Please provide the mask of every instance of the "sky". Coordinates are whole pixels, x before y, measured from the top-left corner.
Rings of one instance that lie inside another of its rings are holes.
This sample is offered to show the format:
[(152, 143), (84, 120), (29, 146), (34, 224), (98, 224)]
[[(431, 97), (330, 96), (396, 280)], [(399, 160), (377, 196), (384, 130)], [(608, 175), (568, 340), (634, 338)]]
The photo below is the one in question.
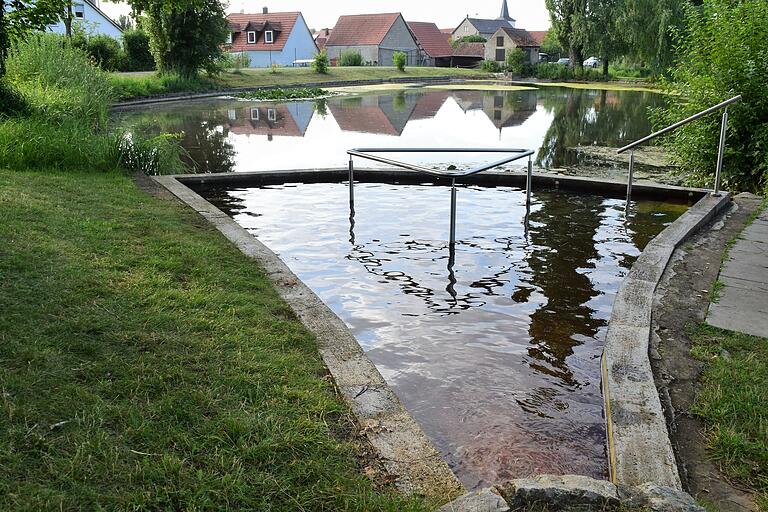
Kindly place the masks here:
[[(501, 9), (501, 0), (469, 0), (462, 2), (449, 0), (229, 0), (228, 12), (241, 12), (260, 13), (265, 5), (271, 12), (288, 11), (301, 11), (310, 28), (319, 29), (334, 26), (339, 16), (343, 14), (355, 14), (401, 12), (407, 21), (433, 21), (441, 28), (455, 28), (465, 16), (484, 18), (497, 18)], [(549, 19), (544, 0), (508, 0), (510, 16), (516, 20), (516, 27), (531, 30), (545, 30), (549, 28)], [(130, 11), (124, 3), (117, 4), (101, 1), (101, 8), (111, 16), (116, 17), (120, 14), (126, 14)]]

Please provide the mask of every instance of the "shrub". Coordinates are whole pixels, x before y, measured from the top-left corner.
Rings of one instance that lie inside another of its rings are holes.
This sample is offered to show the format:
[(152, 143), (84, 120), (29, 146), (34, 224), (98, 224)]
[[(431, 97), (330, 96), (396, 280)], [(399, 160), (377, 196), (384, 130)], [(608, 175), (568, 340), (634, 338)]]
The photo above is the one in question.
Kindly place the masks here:
[(342, 53), (339, 60), (339, 66), (363, 66), (363, 60), (362, 55), (358, 52), (353, 50), (349, 50)]
[(180, 158), (181, 148), (179, 144), (179, 136), (172, 134), (163, 134), (154, 137), (146, 138), (131, 132), (123, 132), (114, 136), (113, 142), (118, 164), (127, 171), (148, 175), (173, 174), (188, 172)]
[(105, 35), (94, 35), (87, 38), (85, 49), (97, 65), (101, 68), (108, 71), (117, 71), (120, 67), (122, 56), (122, 49), (117, 40)]
[(393, 55), (393, 63), (398, 70), (402, 72), (405, 71), (405, 68), (407, 60), (407, 55), (402, 52), (396, 51)]
[(472, 42), (480, 42), (484, 43), (488, 41), (480, 35), (467, 35), (469, 36), (464, 36), (455, 40), (451, 41), (451, 44), (455, 49), (459, 44), (467, 42), (467, 43)]
[(122, 37), (123, 41), (123, 47), (125, 54), (126, 60), (125, 71), (151, 71), (155, 69), (155, 62), (150, 51), (150, 47), (149, 36), (142, 30), (137, 29), (124, 32)]
[(516, 74), (521, 74), (524, 66), (526, 62), (526, 57), (525, 52), (519, 48), (515, 48), (507, 52), (506, 59), (506, 63), (505, 61), (507, 71)]
[(498, 73), (502, 71), (501, 65), (498, 62), (490, 60), (483, 60), (480, 65), (481, 69), (484, 71), (494, 73)]
[(327, 51), (324, 49), (315, 55), (315, 58), (312, 64), (312, 68), (316, 73), (323, 74), (327, 74), (330, 65), (328, 56)]

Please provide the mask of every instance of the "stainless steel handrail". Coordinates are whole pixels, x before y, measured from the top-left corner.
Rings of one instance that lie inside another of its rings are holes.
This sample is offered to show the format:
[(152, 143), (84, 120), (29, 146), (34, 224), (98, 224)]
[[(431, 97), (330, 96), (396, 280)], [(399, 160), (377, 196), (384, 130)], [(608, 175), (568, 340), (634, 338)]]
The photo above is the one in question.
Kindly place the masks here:
[[(358, 148), (348, 150), (349, 160), (349, 186), (350, 218), (354, 218), (354, 163), (353, 158), (357, 157), (427, 174), (440, 177), (451, 178), (451, 207), (450, 246), (453, 247), (455, 243), (456, 217), (456, 178), (470, 176), (523, 158), (528, 157), (526, 184), (526, 210), (530, 211), (532, 179), (532, 161), (531, 157), (535, 152), (531, 150), (512, 148)], [(513, 155), (491, 163), (481, 165), (465, 171), (442, 171), (378, 156), (371, 153), (515, 153)]]
[(628, 208), (632, 189), (634, 170), (634, 148), (660, 136), (675, 130), (680, 127), (710, 114), (721, 109), (725, 109), (722, 118), (719, 143), (714, 186), (712, 194), (719, 195), (720, 191), (721, 172), (722, 170), (728, 119), (728, 106), (741, 100), (742, 96), (738, 95), (731, 98), (666, 127), (617, 150), (618, 155), (630, 149), (628, 181), (627, 186), (627, 206)]

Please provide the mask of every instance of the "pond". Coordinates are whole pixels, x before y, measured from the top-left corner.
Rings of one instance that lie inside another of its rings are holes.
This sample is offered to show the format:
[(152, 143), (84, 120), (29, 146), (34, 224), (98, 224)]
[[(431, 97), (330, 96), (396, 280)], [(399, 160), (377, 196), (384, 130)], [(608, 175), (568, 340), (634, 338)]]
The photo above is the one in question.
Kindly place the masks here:
[[(652, 131), (647, 109), (664, 105), (664, 96), (650, 92), (632, 91), (606, 91), (552, 87), (524, 91), (452, 90), (422, 87), (339, 96), (323, 100), (283, 103), (271, 103), (223, 99), (182, 102), (117, 113), (114, 120), (117, 125), (150, 134), (179, 133), (190, 164), (200, 172), (220, 172), (342, 167), (347, 165), (346, 150), (355, 147), (519, 147), (536, 150), (535, 166), (539, 168), (625, 179), (627, 167), (574, 148), (614, 148), (644, 136)], [(448, 163), (444, 155), (410, 155), (409, 161), (433, 165), (451, 163), (463, 167), (482, 162), (477, 155), (453, 155)], [(638, 165), (638, 177), (665, 171)]]
[(641, 200), (633, 202), (627, 219), (624, 199), (536, 189), (527, 222), (524, 191), (509, 187), (462, 186), (458, 189), (457, 243), (448, 245), (450, 187), (442, 186), (362, 182), (355, 185), (355, 212), (351, 212), (345, 183), (300, 183), (207, 191), (206, 197), (270, 247), (348, 326), (370, 358), (467, 488), (477, 488), (539, 473), (582, 474), (605, 479), (607, 466), (599, 367), (604, 337), (617, 288), (645, 244), (688, 207), (684, 205)]

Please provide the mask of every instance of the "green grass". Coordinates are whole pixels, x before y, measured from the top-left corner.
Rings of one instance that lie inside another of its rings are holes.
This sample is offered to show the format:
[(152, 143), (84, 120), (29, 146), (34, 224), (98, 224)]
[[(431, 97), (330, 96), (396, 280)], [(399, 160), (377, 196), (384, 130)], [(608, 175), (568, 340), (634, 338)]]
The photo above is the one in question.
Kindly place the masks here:
[(489, 78), (490, 75), (479, 70), (446, 68), (418, 67), (407, 67), (403, 73), (393, 67), (330, 67), (328, 74), (318, 74), (310, 68), (278, 68), (275, 73), (270, 69), (247, 69), (236, 71), (228, 71), (213, 79), (203, 78), (191, 81), (186, 81), (165, 77), (159, 77), (153, 73), (113, 73), (110, 77), (119, 98), (123, 100), (180, 92), (197, 92), (209, 90), (271, 86), (296, 85), (308, 83), (325, 83), (329, 82), (402, 78), (422, 78), (448, 76), (456, 78)]
[(702, 377), (702, 386), (696, 400), (694, 411), (705, 422), (707, 442), (713, 458), (718, 461), (725, 474), (755, 489), (763, 511), (768, 511), (768, 340), (738, 333), (721, 330), (702, 325), (694, 334), (694, 347), (691, 352), (695, 357), (706, 362), (706, 369)]
[(354, 449), (343, 434), (353, 428), (326, 375), (313, 339), (274, 292), (265, 274), (194, 213), (171, 201), (158, 200), (139, 191), (131, 180), (117, 173), (31, 172), (0, 170), (0, 311), (0, 510), (424, 510), (426, 505), (385, 490), (378, 493), (359, 470)]

